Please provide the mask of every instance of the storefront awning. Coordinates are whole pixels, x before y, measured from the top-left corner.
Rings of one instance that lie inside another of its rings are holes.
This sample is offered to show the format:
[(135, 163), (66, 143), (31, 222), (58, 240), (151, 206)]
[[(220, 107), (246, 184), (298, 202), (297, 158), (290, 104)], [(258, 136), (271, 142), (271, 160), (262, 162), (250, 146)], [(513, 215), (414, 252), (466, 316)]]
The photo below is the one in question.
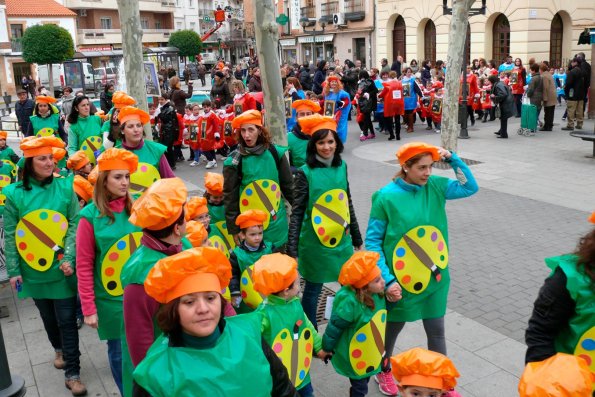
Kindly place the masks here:
[(281, 39), (280, 41), (279, 39), (279, 44), (283, 47), (291, 46), (295, 46), (296, 42), (296, 40), (294, 39)]
[(149, 51), (147, 52), (158, 53), (179, 53), (179, 49), (175, 47), (156, 47), (152, 48), (148, 48)]
[(334, 34), (325, 34), (327, 35), (307, 36), (298, 37), (298, 41), (300, 44), (303, 43), (310, 43), (314, 42), (314, 36), (315, 38), (315, 42), (317, 43), (328, 42), (332, 42), (334, 38)]

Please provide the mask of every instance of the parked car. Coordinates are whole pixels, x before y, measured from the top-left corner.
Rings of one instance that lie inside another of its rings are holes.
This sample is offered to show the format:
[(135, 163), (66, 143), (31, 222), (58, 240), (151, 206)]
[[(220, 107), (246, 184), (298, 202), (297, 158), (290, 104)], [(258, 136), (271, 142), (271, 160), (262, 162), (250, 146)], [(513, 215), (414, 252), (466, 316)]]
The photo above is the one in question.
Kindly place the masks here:
[(95, 68), (94, 76), (95, 86), (96, 91), (100, 91), (109, 83), (113, 84), (117, 84), (118, 74), (118, 70), (114, 67), (103, 67), (99, 68)]
[(190, 63), (185, 64), (181, 63), (180, 65), (179, 72), (179, 77), (182, 81), (184, 78), (183, 74), (185, 67), (187, 65), (190, 71), (190, 80), (194, 80), (198, 79), (198, 73), (197, 64), (188, 62)]
[[(74, 87), (73, 80), (68, 78), (65, 74), (65, 69), (63, 64), (52, 64), (54, 93), (55, 97), (59, 97), (61, 94), (64, 86), (69, 85), (76, 89), (80, 89), (83, 85), (75, 86)], [(94, 87), (93, 83), (95, 76), (93, 66), (89, 63), (77, 61), (68, 61), (72, 63), (80, 62), (83, 71), (85, 91), (93, 91)], [(37, 65), (37, 73), (40, 84), (46, 87), (49, 87), (49, 80), (48, 65)]]

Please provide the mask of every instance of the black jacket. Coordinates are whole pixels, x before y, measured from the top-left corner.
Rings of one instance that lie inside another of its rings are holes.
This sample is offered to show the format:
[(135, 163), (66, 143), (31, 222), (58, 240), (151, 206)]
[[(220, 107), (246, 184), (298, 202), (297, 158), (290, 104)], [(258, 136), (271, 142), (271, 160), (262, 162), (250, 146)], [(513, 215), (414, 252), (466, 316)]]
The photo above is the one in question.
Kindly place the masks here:
[(576, 66), (567, 72), (567, 77), (566, 84), (564, 90), (566, 99), (575, 101), (584, 100), (585, 96), (585, 80), (583, 72), (579, 66)]
[(108, 97), (104, 91), (100, 95), (100, 107), (106, 114), (112, 109), (113, 105), (112, 101), (112, 97)]
[[(376, 111), (377, 105), (377, 99), (378, 89), (375, 84), (373, 80), (368, 78), (363, 80), (359, 83), (358, 90), (358, 105), (360, 112), (367, 114)], [(367, 93), (369, 97), (367, 99), (363, 96)]]
[(27, 99), (22, 103), (18, 100), (15, 105), (15, 112), (17, 117), (18, 123), (23, 133), (26, 133), (29, 129), (30, 122), (30, 118), (33, 114), (35, 105), (34, 101), (30, 99)]
[(492, 101), (500, 107), (500, 118), (509, 118), (513, 116), (514, 112), (514, 99), (511, 92), (510, 88), (500, 81), (499, 81), (492, 87), (492, 94), (495, 96)]
[(159, 134), (160, 138), (160, 143), (168, 147), (172, 145), (177, 139), (179, 135), (179, 127), (178, 123), (177, 114), (174, 108), (169, 101), (162, 106), (160, 112), (157, 116), (156, 122), (160, 124), (160, 130)]
[(228, 85), (223, 81), (219, 84), (213, 84), (210, 95), (212, 101), (215, 108), (220, 108), (232, 103), (232, 97), (230, 93)]
[(397, 74), (397, 78), (399, 78), (401, 76), (402, 72), (402, 67), (401, 62), (400, 62), (397, 60), (395, 60), (391, 66), (391, 70), (396, 72)]
[(571, 297), (566, 287), (567, 278), (564, 272), (558, 266), (552, 276), (547, 278), (540, 290), (537, 298), (534, 304), (534, 308), (525, 335), (525, 339), (527, 346), (527, 350), (525, 360), (526, 363), (531, 362), (541, 361), (550, 357), (557, 353), (555, 346), (555, 339), (559, 332), (563, 332), (568, 325), (570, 320), (575, 314), (576, 303)]
[(344, 71), (341, 81), (343, 83), (344, 89), (350, 96), (350, 99), (353, 100), (357, 91), (358, 83), (358, 73), (355, 68), (351, 68)]
[(312, 88), (313, 92), (317, 94), (318, 95), (322, 93), (322, 83), (325, 81), (326, 77), (326, 73), (323, 69), (319, 68), (315, 71)]
[[(303, 170), (298, 169), (295, 176), (294, 191), (295, 198), (292, 207), (292, 211), (289, 228), (289, 232), (287, 248), (287, 254), (295, 258), (299, 256), (298, 249), (299, 238), (303, 221), (309, 202), (309, 187), (308, 182)], [(349, 232), (350, 232), (353, 246), (356, 247), (362, 246), (363, 242), (354, 210), (349, 187), (349, 183), (347, 183), (347, 194), (349, 206), (350, 218)], [(317, 162), (316, 167), (318, 168), (325, 167), (322, 163)]]
[(591, 79), (591, 66), (586, 60), (582, 60), (579, 65), (583, 73), (584, 80), (584, 84), (585, 88), (589, 88), (590, 87)]
[(312, 78), (307, 68), (302, 67), (300, 70), (299, 75), (299, 80), (303, 90), (308, 91), (312, 90), (312, 86), (313, 82), (312, 83)]

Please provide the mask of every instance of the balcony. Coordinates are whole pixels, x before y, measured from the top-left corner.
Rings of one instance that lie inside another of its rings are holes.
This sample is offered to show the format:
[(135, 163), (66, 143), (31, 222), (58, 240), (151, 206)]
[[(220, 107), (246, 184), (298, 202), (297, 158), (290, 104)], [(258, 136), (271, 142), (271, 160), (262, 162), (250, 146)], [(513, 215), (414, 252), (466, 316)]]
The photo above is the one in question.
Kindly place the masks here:
[[(117, 29), (78, 29), (78, 45), (109, 45), (122, 42), (121, 30)], [(173, 30), (169, 29), (143, 29), (143, 42), (167, 42)]]
[(359, 21), (364, 20), (365, 16), (365, 0), (345, 0), (345, 20), (354, 22), (355, 21)]
[(339, 2), (337, 1), (328, 1), (330, 2), (322, 3), (321, 6), (321, 16), (320, 20), (321, 22), (332, 23), (333, 19), (333, 14), (338, 13), (339, 6), (338, 8)]
[(314, 5), (310, 5), (312, 6), (300, 7), (300, 12), (301, 18), (308, 18), (309, 22), (308, 22), (307, 26), (312, 26), (316, 24), (316, 10)]
[(22, 53), (22, 37), (15, 37), (11, 38), (11, 49), (13, 53)]
[[(116, 0), (64, 0), (64, 6), (68, 8), (72, 9), (76, 12), (77, 9), (106, 9), (117, 10), (118, 8)], [(175, 8), (176, 0), (139, 0), (139, 11), (150, 11), (158, 13), (173, 13)]]

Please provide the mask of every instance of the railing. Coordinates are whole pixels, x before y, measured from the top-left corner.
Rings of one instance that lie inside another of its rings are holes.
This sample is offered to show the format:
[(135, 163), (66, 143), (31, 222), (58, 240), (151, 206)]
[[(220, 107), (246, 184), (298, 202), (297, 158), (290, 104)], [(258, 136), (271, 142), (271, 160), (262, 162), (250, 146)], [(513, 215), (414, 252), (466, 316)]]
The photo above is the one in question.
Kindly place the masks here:
[(361, 12), (365, 12), (365, 0), (346, 0), (344, 4), (345, 4), (345, 12), (348, 13)]
[(22, 37), (15, 37), (11, 38), (11, 48), (12, 52), (22, 52)]
[(300, 14), (303, 18), (304, 17), (311, 19), (315, 19), (316, 17), (316, 13), (315, 6), (307, 6), (305, 7), (301, 7), (300, 11), (301, 10)]
[(338, 6), (339, 2), (337, 1), (329, 1), (331, 2), (322, 3), (321, 6), (321, 15), (322, 17), (326, 17), (330, 16), (332, 18), (333, 14), (338, 13)]

